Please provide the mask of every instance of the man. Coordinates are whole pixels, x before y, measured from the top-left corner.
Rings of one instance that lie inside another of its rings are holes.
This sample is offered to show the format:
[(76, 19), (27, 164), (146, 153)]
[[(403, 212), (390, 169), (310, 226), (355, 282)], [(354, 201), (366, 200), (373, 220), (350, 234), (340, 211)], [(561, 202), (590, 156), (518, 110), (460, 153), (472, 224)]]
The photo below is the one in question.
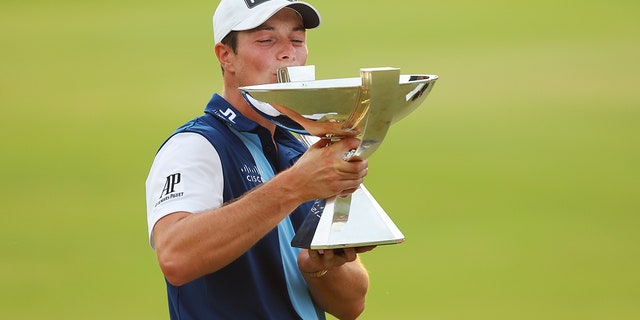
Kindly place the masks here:
[(162, 146), (156, 155), (146, 183), (147, 212), (150, 242), (156, 251), (160, 267), (166, 279), (171, 319), (323, 319), (326, 311), (341, 319), (355, 319), (364, 309), (365, 295), (368, 288), (368, 275), (357, 255), (373, 247), (317, 251), (294, 248), (290, 245), (291, 238), (309, 211), (314, 200), (353, 192), (367, 174), (367, 160), (343, 161), (343, 154), (358, 146), (359, 140), (350, 138), (328, 145), (320, 141), (307, 150), (289, 133), (259, 116), (244, 100), (237, 87), (276, 82), (276, 70), (281, 67), (305, 65), (307, 57), (306, 31), (321, 24), (317, 10), (307, 3), (284, 0), (222, 0), (213, 17), (216, 56), (222, 68), (224, 89), (221, 95), (215, 94), (205, 109), (205, 114), (180, 127)]

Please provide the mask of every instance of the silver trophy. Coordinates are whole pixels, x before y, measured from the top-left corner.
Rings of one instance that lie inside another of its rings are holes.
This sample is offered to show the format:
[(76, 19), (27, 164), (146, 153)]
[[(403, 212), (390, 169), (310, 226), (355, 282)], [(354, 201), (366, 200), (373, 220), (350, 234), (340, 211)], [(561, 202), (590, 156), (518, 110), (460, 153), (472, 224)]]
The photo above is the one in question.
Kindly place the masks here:
[[(359, 78), (347, 78), (324, 80), (315, 80), (315, 66), (282, 68), (278, 70), (279, 83), (250, 86), (239, 88), (247, 102), (259, 113), (277, 125), (298, 134), (301, 141), (310, 144), (319, 139), (333, 140), (348, 137), (358, 137), (361, 141), (359, 147), (344, 155), (346, 161), (355, 156), (366, 159), (380, 146), (390, 126), (416, 109), (429, 94), (438, 76), (425, 74), (401, 75), (399, 68), (363, 68)], [(316, 200), (310, 213), (297, 232), (291, 246), (316, 250), (400, 243), (404, 241), (404, 236), (365, 187), (361, 184), (352, 195)]]

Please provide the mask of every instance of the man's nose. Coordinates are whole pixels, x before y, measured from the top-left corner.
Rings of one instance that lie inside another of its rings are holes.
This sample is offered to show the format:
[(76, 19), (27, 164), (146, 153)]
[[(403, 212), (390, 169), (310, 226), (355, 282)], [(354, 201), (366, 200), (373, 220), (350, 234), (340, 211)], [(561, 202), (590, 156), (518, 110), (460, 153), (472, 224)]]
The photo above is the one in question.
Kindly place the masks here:
[(284, 42), (283, 42), (278, 55), (278, 59), (283, 60), (295, 60), (296, 56), (296, 51), (292, 43), (288, 41)]

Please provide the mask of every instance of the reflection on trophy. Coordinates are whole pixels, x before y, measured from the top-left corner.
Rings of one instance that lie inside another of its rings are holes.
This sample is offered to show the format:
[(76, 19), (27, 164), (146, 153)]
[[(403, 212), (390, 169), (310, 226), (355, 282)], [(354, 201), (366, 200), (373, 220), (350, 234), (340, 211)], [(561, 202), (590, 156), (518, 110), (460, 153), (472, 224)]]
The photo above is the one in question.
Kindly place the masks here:
[[(346, 137), (358, 137), (361, 141), (359, 147), (344, 155), (346, 161), (355, 156), (366, 159), (380, 146), (390, 126), (416, 109), (426, 98), (438, 78), (436, 75), (401, 75), (399, 68), (371, 68), (361, 69), (361, 77), (324, 80), (315, 80), (315, 66), (285, 68), (278, 70), (279, 83), (243, 87), (239, 88), (245, 98), (256, 111), (277, 125), (299, 134), (300, 141), (310, 144), (321, 138), (334, 140)], [(296, 234), (292, 242), (295, 247), (315, 249), (327, 249), (401, 243), (405, 237), (365, 187), (361, 186), (350, 196), (316, 200), (310, 213)]]

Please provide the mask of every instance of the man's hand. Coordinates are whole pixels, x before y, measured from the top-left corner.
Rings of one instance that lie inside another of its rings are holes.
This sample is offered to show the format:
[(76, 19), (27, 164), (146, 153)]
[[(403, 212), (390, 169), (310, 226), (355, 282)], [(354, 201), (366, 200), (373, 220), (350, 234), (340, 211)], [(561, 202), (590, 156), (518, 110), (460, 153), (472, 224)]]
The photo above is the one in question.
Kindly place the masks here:
[(303, 249), (298, 256), (298, 266), (309, 287), (310, 292), (315, 302), (325, 311), (340, 319), (355, 319), (362, 313), (365, 307), (365, 298), (369, 285), (368, 273), (358, 257), (358, 253), (362, 253), (374, 249), (375, 245), (366, 247), (346, 248), (327, 250), (315, 250)]
[(317, 199), (329, 198), (338, 195), (343, 195), (354, 192), (361, 183), (368, 172), (368, 163), (366, 159), (362, 159), (355, 157), (345, 162), (344, 155), (359, 146), (360, 140), (353, 138), (345, 138), (330, 144), (325, 140), (321, 140), (311, 146), (289, 171), (292, 175), (291, 181), (296, 185), (301, 186), (295, 190), (299, 192), (302, 202)]
[(298, 264), (300, 269), (303, 274), (314, 274), (326, 270), (330, 271), (331, 269), (342, 266), (346, 263), (355, 261), (357, 258), (357, 254), (373, 250), (377, 246), (368, 246), (364, 247), (346, 248), (337, 249), (317, 250), (303, 249), (298, 258)]

